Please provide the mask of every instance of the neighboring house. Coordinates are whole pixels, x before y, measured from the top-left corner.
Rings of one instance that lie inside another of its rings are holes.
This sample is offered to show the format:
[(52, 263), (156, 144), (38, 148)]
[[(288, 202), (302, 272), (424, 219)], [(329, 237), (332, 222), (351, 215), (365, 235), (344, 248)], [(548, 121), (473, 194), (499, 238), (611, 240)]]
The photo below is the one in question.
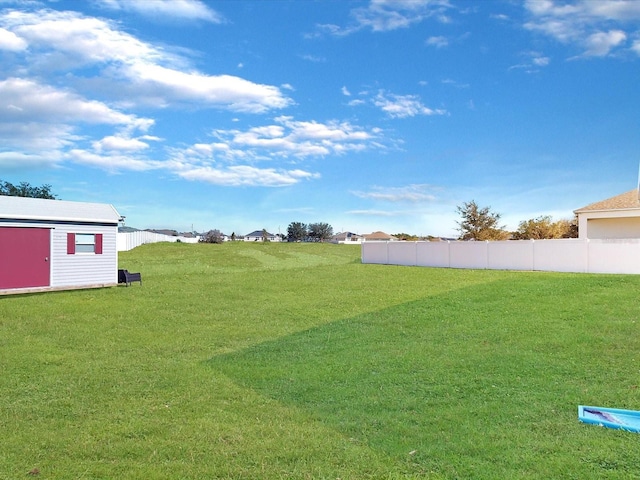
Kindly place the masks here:
[(370, 234), (363, 235), (363, 241), (367, 242), (378, 241), (397, 241), (399, 240), (395, 237), (380, 231), (377, 231)]
[(362, 237), (354, 233), (350, 232), (342, 232), (332, 236), (330, 240), (331, 243), (342, 244), (360, 244), (362, 241)]
[(56, 290), (80, 288), (89, 288), (118, 285), (117, 229), (121, 217), (112, 205), (5, 196), (0, 196), (0, 293), (13, 293), (36, 290)]
[(278, 242), (282, 240), (279, 236), (266, 232), (265, 234), (264, 230), (256, 230), (244, 236), (243, 240), (248, 242), (253, 241), (262, 241), (264, 240), (274, 242)]
[(578, 218), (579, 239), (609, 239), (640, 238), (640, 206), (639, 191), (636, 189), (583, 207), (574, 211)]

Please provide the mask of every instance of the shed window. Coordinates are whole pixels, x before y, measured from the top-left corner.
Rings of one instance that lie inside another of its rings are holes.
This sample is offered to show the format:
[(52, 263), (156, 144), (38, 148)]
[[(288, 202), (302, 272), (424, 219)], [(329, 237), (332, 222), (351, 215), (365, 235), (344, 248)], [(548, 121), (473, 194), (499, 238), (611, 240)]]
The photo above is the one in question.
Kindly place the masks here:
[(101, 254), (103, 253), (102, 238), (102, 234), (67, 233), (67, 254), (80, 254), (84, 253)]

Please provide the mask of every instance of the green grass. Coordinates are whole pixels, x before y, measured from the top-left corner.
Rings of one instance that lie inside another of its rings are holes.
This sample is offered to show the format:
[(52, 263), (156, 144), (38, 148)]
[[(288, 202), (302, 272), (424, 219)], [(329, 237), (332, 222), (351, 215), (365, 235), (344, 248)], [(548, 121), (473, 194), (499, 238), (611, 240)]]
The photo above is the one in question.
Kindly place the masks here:
[(637, 300), (640, 277), (624, 276), (435, 269), (361, 264), (359, 247), (305, 244), (234, 244), (218, 245), (154, 244), (120, 254), (121, 267), (142, 272), (143, 286), (0, 297), (0, 479), (24, 478), (35, 467), (41, 479), (114, 478), (151, 479), (239, 478), (346, 479), (375, 478), (490, 479), (640, 479), (639, 435), (578, 423), (578, 403), (640, 409), (640, 304)]

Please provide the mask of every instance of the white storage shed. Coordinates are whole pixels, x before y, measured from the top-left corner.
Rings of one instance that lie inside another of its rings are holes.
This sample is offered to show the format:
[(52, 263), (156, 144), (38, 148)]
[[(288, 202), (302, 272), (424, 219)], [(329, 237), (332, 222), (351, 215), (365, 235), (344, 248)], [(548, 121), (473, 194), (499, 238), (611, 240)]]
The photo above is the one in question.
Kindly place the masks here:
[(5, 196), (0, 196), (0, 294), (47, 290), (58, 290), (82, 288), (93, 288), (118, 285), (117, 231), (121, 217), (114, 207), (108, 204), (90, 203)]

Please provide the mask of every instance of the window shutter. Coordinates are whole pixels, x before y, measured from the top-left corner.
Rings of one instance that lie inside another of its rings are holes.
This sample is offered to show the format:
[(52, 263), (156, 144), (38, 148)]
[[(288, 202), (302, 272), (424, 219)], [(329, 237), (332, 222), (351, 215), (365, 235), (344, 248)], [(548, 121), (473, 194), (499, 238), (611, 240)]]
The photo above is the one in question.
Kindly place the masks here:
[(95, 254), (102, 254), (103, 252), (103, 234), (95, 234)]
[(67, 254), (75, 254), (75, 234), (73, 233), (67, 233)]

